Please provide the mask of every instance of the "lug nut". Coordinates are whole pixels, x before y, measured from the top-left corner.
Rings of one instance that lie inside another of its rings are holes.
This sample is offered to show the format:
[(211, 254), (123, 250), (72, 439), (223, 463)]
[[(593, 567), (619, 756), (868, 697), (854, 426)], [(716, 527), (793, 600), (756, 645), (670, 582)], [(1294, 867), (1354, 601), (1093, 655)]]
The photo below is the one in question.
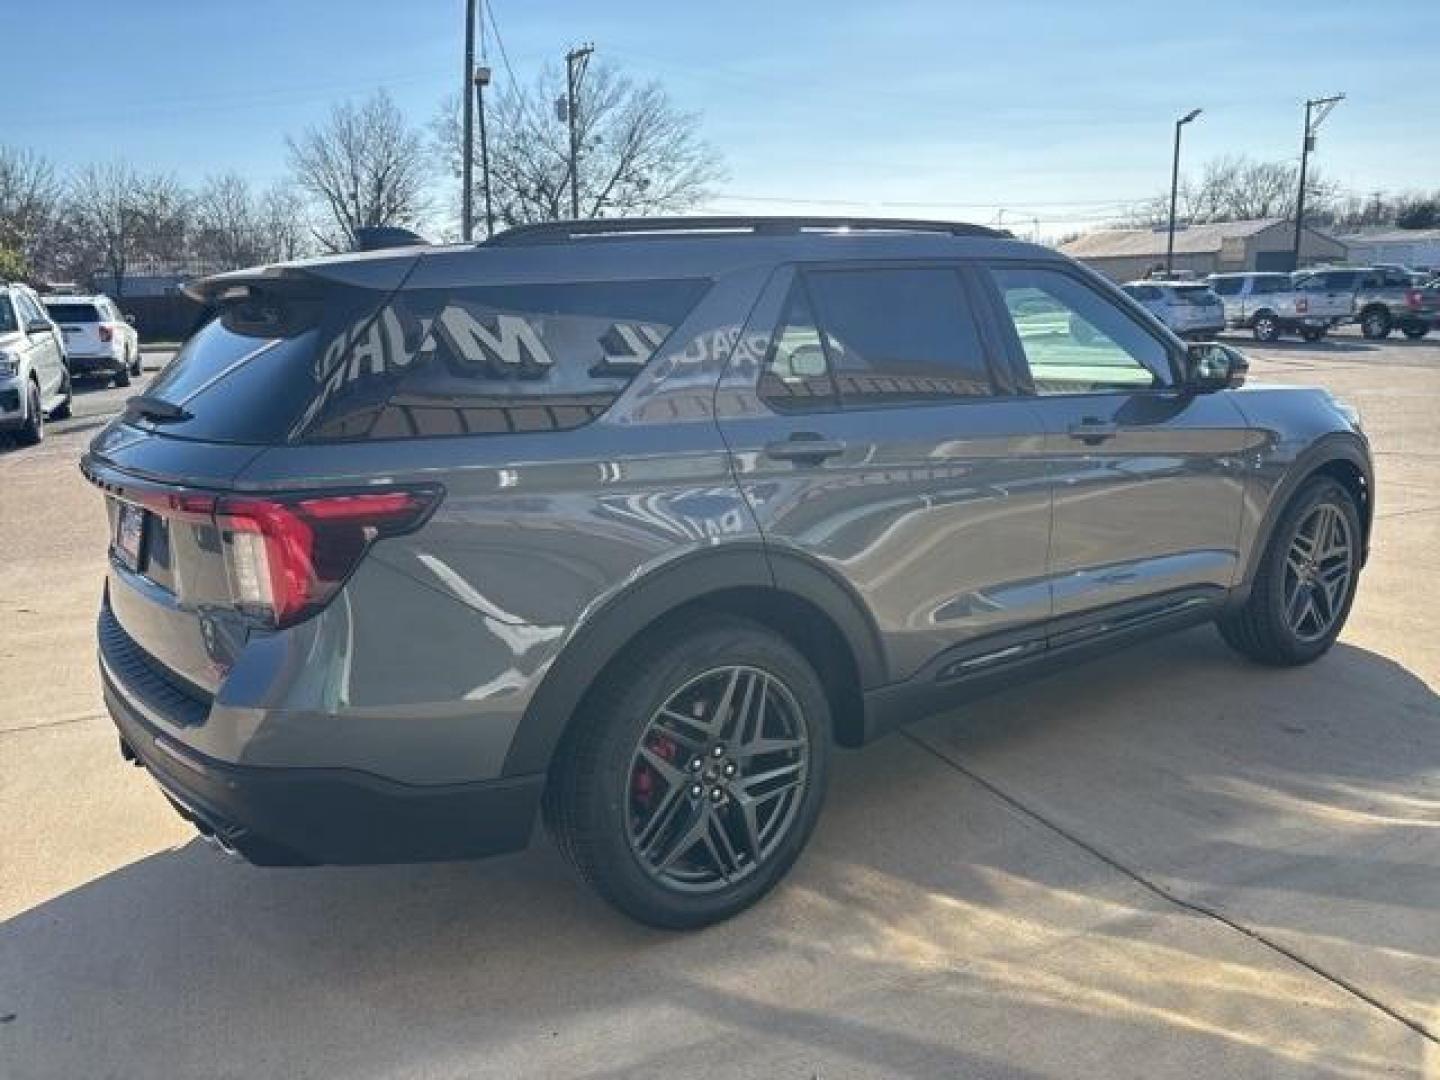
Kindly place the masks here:
[(692, 772), (697, 772), (701, 769), (703, 762), (701, 758), (696, 757), (689, 762), (688, 769)]
[(718, 758), (722, 757), (724, 753), (724, 746), (716, 745), (711, 752), (713, 757)]
[(712, 801), (717, 804), (724, 802), (724, 791), (718, 788), (716, 788), (711, 790), (710, 796)]
[(732, 762), (727, 762), (722, 770), (723, 774), (726, 778), (731, 778), (735, 776), (737, 771), (736, 765)]
[(703, 793), (703, 787), (699, 784), (695, 784), (691, 786), (690, 791), (691, 796), (697, 798), (701, 797)]

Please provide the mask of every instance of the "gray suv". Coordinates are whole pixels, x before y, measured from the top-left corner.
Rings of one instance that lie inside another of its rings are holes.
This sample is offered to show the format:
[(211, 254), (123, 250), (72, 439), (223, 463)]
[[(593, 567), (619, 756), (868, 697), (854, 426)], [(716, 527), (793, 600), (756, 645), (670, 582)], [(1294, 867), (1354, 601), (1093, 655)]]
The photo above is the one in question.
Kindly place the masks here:
[(478, 245), (396, 248), (224, 274), (191, 287), (217, 314), (88, 449), (82, 469), (104, 494), (112, 529), (108, 579), (97, 626), (104, 692), (126, 758), (141, 766), (210, 841), (264, 865), (426, 860), (497, 854), (526, 846), (539, 815), (582, 875), (620, 909), (655, 926), (698, 927), (738, 912), (770, 889), (800, 854), (820, 811), (833, 745), (854, 746), (967, 697), (1157, 633), (1213, 620), (1239, 652), (1269, 665), (1304, 664), (1328, 650), (1345, 620), (1366, 555), (1374, 499), (1370, 454), (1354, 412), (1318, 389), (1244, 387), (1244, 358), (1224, 345), (1181, 343), (1113, 285), (1056, 252), (974, 226), (892, 221), (721, 218), (569, 223), (519, 227)]

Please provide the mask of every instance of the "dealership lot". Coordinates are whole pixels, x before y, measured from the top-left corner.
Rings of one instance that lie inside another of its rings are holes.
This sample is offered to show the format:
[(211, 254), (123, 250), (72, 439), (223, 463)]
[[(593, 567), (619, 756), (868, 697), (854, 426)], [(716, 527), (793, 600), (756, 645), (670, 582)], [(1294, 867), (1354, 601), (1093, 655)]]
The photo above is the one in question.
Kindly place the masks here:
[(1349, 330), (1322, 344), (1247, 347), (1261, 381), (1321, 382), (1359, 405), (1376, 447), (1379, 496), (1373, 558), (1341, 645), (1315, 667), (1278, 673), (1241, 664), (1208, 629), (1186, 633), (913, 726), (862, 753), (843, 753), (815, 844), (773, 899), (728, 924), (688, 937), (643, 930), (622, 920), (578, 886), (546, 843), (491, 864), (268, 872), (225, 861), (200, 844), (140, 773), (121, 765), (93, 666), (93, 619), (104, 559), (103, 507), (74, 469), (79, 450), (131, 390), (87, 391), (39, 449), (0, 451), (0, 920), (0, 1074), (8, 1077), (207, 1075), (510, 1076), (525, 1074), (768, 1076), (1410, 1076), (1440, 1073), (1440, 385), (1440, 340), (1367, 342)]

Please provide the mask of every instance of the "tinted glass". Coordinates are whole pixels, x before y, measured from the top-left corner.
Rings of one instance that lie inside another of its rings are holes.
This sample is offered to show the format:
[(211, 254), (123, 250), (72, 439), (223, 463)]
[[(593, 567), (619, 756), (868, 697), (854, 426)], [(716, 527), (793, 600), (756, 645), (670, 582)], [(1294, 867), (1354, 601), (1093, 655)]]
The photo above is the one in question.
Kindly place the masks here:
[(305, 438), (319, 440), (548, 431), (575, 428), (604, 413), (708, 288), (708, 282), (693, 280), (638, 281), (479, 287), (455, 290), (416, 290), (399, 293), (376, 322), (377, 345), (361, 344), (351, 360), (326, 378), (305, 418)]
[(956, 272), (946, 268), (897, 268), (814, 272), (807, 277), (815, 312), (823, 329), (827, 352), (843, 406), (949, 400), (991, 394), (992, 386), (976, 324)]
[(59, 323), (93, 323), (102, 321), (97, 307), (93, 304), (57, 303), (47, 303), (46, 306), (54, 320)]
[(192, 336), (146, 391), (148, 395), (182, 406), (192, 418), (156, 426), (168, 436), (225, 442), (274, 443), (290, 439), (304, 421), (324, 385), (326, 365), (348, 360), (375, 344), (374, 317), (386, 294), (364, 289), (332, 287), (310, 295), (278, 287), (247, 302), (230, 304)]
[(1012, 320), (1031, 373), (1036, 392), (1043, 395), (1138, 389), (1170, 384), (1170, 360), (1164, 344), (1127, 315), (1116, 303), (1064, 272), (1040, 268), (996, 268), (991, 272)]
[(1218, 278), (1211, 280), (1210, 285), (1216, 294), (1222, 296), (1234, 296), (1240, 294), (1243, 284), (1243, 278)]
[(17, 317), (9, 293), (0, 293), (0, 333), (10, 333), (18, 329)]
[(759, 386), (760, 396), (777, 410), (790, 412), (834, 408), (838, 400), (804, 280), (798, 277), (787, 301), (785, 315), (770, 348)]
[(1255, 295), (1266, 295), (1289, 290), (1292, 286), (1290, 280), (1282, 274), (1255, 278), (1251, 291)]

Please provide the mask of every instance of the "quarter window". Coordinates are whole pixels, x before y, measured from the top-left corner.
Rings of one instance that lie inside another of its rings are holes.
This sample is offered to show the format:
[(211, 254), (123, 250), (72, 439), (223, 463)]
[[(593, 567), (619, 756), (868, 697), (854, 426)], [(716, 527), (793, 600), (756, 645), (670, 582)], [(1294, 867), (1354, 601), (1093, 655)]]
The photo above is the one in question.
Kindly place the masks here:
[(1043, 267), (992, 268), (991, 273), (1008, 311), (1038, 394), (1056, 395), (1150, 388), (1169, 385), (1170, 359), (1163, 341), (1145, 330), (1110, 300), (1067, 274)]
[(14, 307), (8, 294), (0, 293), (0, 333), (7, 333), (14, 332), (18, 327)]

